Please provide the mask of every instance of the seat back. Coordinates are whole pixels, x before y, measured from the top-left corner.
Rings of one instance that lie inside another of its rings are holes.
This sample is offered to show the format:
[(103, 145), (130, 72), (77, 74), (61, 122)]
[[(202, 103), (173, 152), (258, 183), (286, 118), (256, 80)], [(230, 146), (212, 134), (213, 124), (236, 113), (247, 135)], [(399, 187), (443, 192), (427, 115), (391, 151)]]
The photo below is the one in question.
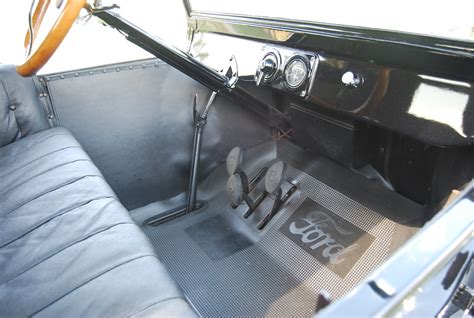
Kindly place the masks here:
[(33, 78), (25, 78), (18, 75), (15, 70), (15, 66), (11, 65), (0, 65), (0, 147), (4, 146), (28, 135), (50, 128), (43, 106), (39, 98), (39, 94), (34, 83)]

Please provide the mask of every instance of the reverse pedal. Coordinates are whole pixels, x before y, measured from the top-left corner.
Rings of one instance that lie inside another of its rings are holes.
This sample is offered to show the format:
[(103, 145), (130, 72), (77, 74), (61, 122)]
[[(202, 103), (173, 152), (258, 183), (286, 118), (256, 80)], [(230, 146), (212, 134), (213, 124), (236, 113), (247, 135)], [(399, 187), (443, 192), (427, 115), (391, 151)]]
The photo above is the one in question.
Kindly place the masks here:
[(231, 201), (232, 208), (236, 208), (238, 206), (243, 202), (246, 202), (249, 207), (249, 209), (254, 210), (255, 208), (255, 204), (253, 201), (244, 190), (244, 187), (241, 175), (237, 174), (233, 174), (228, 180), (226, 186), (226, 190)]

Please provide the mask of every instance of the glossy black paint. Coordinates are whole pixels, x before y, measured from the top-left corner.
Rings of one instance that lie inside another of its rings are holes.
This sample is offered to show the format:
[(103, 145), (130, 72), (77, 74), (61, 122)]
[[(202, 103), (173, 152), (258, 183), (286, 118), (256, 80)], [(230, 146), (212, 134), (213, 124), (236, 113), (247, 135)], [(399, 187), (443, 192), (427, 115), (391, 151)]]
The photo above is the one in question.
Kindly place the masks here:
[[(474, 42), (470, 42), (412, 34), (372, 29), (304, 22), (274, 18), (252, 17), (192, 11), (189, 23), (197, 31), (224, 34), (243, 38), (263, 40), (267, 42), (286, 46), (315, 51), (319, 51), (369, 62), (373, 61), (377, 63), (389, 66), (417, 71), (428, 74), (437, 75), (455, 79), (474, 80)], [(283, 32), (289, 33), (285, 36), (281, 36)]]
[[(474, 88), (471, 83), (460, 81), (451, 81), (440, 78), (363, 62), (320, 56), (320, 60), (311, 91), (304, 106), (310, 108), (321, 106), (348, 113), (356, 117), (400, 133), (408, 135), (429, 144), (444, 146), (467, 145), (474, 143)], [(363, 84), (357, 87), (347, 87), (341, 81), (342, 75), (348, 71), (358, 74), (363, 78)]]
[[(349, 53), (342, 46), (332, 48), (345, 53), (335, 56), (322, 51), (313, 51), (321, 58), (308, 97), (304, 100), (293, 97), (292, 101), (304, 107), (312, 108), (321, 106), (349, 114), (355, 118), (366, 120), (374, 124), (412, 137), (426, 143), (441, 146), (470, 145), (474, 139), (474, 87), (469, 81), (461, 80), (456, 81), (417, 72), (341, 57)], [(262, 102), (240, 84), (233, 90), (226, 77), (188, 54), (166, 43), (160, 39), (151, 36), (118, 15), (109, 11), (98, 11), (93, 13), (110, 25), (125, 33), (128, 39), (214, 91), (220, 92), (228, 97), (249, 107), (276, 126), (288, 124), (288, 117), (271, 103)], [(425, 48), (434, 38), (422, 37), (417, 47), (424, 45), (423, 53), (447, 54), (453, 58), (469, 58), (470, 54), (474, 55), (468, 48), (462, 48), (446, 40), (436, 39), (444, 45), (432, 46), (431, 50)], [(356, 88), (342, 85), (341, 78), (345, 71), (357, 72), (363, 79), (363, 84)], [(399, 34), (398, 43), (402, 52), (415, 48), (411, 35)], [(350, 43), (363, 35), (352, 33), (350, 38), (345, 38), (344, 43)], [(391, 41), (371, 38), (372, 42), (393, 44), (395, 40)], [(305, 48), (304, 40), (299, 42), (299, 48)], [(379, 36), (388, 32), (373, 31)], [(311, 37), (312, 33), (308, 33), (302, 38)], [(238, 38), (235, 38), (236, 43), (235, 47), (239, 47)], [(286, 23), (286, 30), (293, 25)], [(238, 55), (238, 64), (243, 62)], [(402, 44), (401, 40), (412, 41)], [(280, 20), (271, 22), (283, 24)], [(369, 50), (370, 46), (360, 45)], [(247, 24), (252, 19), (246, 18)], [(292, 42), (296, 37), (290, 37)], [(238, 49), (234, 54), (239, 55)], [(451, 43), (452, 47), (446, 48)], [(376, 55), (376, 50), (371, 53)], [(471, 64), (474, 58), (470, 58)]]
[[(309, 94), (305, 99), (291, 95), (282, 87), (277, 87), (278, 91), (269, 92), (269, 86), (276, 87), (271, 82), (256, 88), (252, 78), (264, 50), (288, 50), (285, 46), (269, 44), (265, 42), (215, 34), (204, 33), (199, 36), (200, 46), (191, 46), (194, 56), (204, 55), (209, 57), (205, 64), (223, 51), (215, 49), (223, 43), (234, 53), (239, 64), (240, 82), (238, 86), (247, 88), (254, 96), (272, 107), (288, 114), (290, 102), (316, 112), (325, 109), (331, 110), (335, 118), (345, 115), (404, 135), (408, 135), (427, 144), (443, 146), (455, 146), (470, 145), (474, 143), (474, 81), (453, 80), (414, 71), (351, 59), (318, 51), (313, 51), (319, 58), (318, 66), (311, 83)], [(357, 87), (349, 87), (343, 84), (342, 77), (347, 70), (360, 75), (364, 82)], [(245, 52), (234, 48), (245, 47)]]

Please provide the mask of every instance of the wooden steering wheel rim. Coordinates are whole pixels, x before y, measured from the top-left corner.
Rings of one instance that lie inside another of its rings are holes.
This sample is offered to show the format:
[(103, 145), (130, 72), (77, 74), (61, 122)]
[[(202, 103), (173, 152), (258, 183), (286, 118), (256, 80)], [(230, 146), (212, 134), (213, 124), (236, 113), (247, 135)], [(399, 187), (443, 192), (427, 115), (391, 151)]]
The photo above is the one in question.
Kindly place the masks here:
[[(84, 8), (87, 0), (65, 0), (66, 3), (55, 23), (40, 45), (28, 56), (22, 64), (16, 66), (17, 73), (24, 77), (35, 75), (46, 63), (54, 53), (61, 43), (76, 20), (82, 8)], [(44, 16), (46, 13), (50, 0), (40, 0), (33, 15), (32, 22), (32, 27), (35, 35), (40, 27)], [(29, 32), (26, 33), (25, 40), (25, 47), (32, 45)], [(35, 36), (34, 35), (33, 40), (34, 42)]]

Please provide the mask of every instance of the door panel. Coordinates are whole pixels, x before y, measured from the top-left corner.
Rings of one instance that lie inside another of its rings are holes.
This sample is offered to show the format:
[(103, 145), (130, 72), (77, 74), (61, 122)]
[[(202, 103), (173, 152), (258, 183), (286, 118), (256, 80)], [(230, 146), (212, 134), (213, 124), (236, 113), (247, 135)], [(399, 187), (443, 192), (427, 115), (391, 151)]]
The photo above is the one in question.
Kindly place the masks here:
[[(195, 93), (199, 94), (198, 107), (202, 107), (210, 94), (208, 89), (159, 60), (149, 60), (113, 65), (60, 74), (52, 74), (45, 77), (59, 125), (69, 129), (79, 141), (102, 172), (124, 205), (130, 209), (168, 198), (186, 190), (189, 174), (194, 126), (192, 122), (192, 101)], [(200, 176), (202, 178), (208, 175), (220, 162), (224, 161), (228, 151), (235, 145), (250, 147), (272, 138), (270, 128), (251, 112), (218, 96), (208, 118), (208, 123), (204, 131)]]

